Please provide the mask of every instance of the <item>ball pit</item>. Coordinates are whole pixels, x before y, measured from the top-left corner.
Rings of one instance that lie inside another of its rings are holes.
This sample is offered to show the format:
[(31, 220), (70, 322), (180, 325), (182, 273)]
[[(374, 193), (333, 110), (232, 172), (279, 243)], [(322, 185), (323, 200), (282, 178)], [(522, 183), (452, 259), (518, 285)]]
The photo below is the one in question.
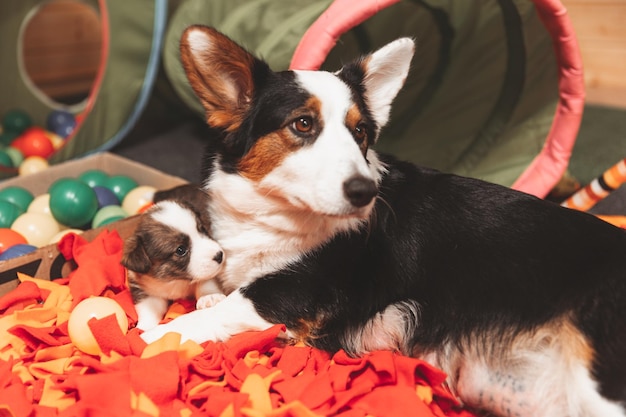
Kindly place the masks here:
[(38, 190), (40, 194), (35, 196), (23, 187), (9, 186), (0, 190), (0, 254), (15, 245), (22, 244), (38, 247), (56, 243), (67, 233), (80, 233), (87, 229), (101, 227), (138, 213), (151, 204), (157, 187), (138, 185), (136, 180), (126, 175), (111, 175), (99, 169), (89, 169), (80, 173), (74, 172), (72, 177), (60, 177), (44, 188)]
[[(0, 129), (0, 166), (9, 169), (17, 169), (18, 175), (28, 175), (36, 173), (48, 167), (47, 159), (65, 144), (65, 139), (71, 135), (76, 126), (77, 122), (73, 114), (63, 110), (54, 110), (47, 116), (46, 128), (34, 125), (30, 116), (21, 109), (14, 109), (6, 112), (2, 117)], [(38, 159), (32, 161), (31, 157), (42, 158), (45, 163)]]

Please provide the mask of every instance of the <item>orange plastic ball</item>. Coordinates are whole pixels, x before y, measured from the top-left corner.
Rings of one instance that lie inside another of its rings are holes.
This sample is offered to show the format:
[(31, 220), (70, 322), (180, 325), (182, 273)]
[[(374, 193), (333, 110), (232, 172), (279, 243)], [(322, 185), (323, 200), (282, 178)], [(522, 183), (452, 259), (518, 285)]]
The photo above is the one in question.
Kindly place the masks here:
[(44, 158), (48, 158), (55, 150), (52, 142), (48, 136), (46, 131), (37, 127), (31, 127), (26, 130), (17, 138), (12, 142), (12, 146), (20, 151), (26, 158), (30, 156), (38, 156)]
[(12, 246), (19, 244), (26, 244), (27, 242), (26, 238), (19, 233), (11, 229), (7, 228), (0, 228), (0, 253), (4, 252), (7, 249)]
[(117, 302), (110, 298), (106, 297), (90, 297), (77, 304), (71, 313), (68, 322), (68, 330), (69, 336), (73, 344), (80, 350), (85, 353), (93, 355), (99, 355), (101, 350), (87, 323), (93, 318), (100, 319), (115, 314), (118, 324), (123, 333), (126, 334), (128, 330), (128, 319), (123, 309)]

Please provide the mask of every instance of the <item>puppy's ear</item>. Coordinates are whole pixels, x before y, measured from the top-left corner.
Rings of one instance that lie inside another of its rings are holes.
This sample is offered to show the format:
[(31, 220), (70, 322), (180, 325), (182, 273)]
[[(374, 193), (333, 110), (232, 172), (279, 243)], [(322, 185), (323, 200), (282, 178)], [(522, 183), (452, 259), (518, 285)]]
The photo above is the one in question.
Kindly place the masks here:
[(410, 68), (410, 64), (415, 50), (415, 42), (409, 38), (400, 38), (386, 45), (355, 63), (346, 65), (340, 72), (358, 70), (362, 75), (362, 85), (364, 89), (364, 99), (380, 129), (388, 122), (392, 102), (404, 84)]
[(238, 129), (251, 103), (254, 92), (254, 72), (256, 66), (264, 66), (269, 70), (266, 64), (257, 59), (225, 35), (210, 27), (195, 25), (186, 29), (182, 36), (180, 46), (182, 63), (190, 84), (206, 110), (208, 124), (212, 127), (231, 132)]
[(124, 251), (121, 263), (123, 266), (132, 271), (140, 273), (147, 273), (150, 269), (152, 265), (152, 262), (144, 248), (142, 240), (137, 234), (127, 238), (124, 244)]

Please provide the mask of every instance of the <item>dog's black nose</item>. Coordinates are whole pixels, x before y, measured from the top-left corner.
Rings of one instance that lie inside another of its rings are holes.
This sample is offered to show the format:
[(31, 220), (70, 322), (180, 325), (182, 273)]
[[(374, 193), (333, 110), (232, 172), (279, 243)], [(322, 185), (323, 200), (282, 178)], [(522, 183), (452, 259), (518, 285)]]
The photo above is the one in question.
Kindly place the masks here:
[(345, 195), (352, 205), (356, 207), (362, 207), (370, 203), (372, 199), (376, 196), (378, 190), (375, 182), (372, 180), (362, 176), (354, 176), (344, 182), (343, 186)]
[(214, 261), (219, 264), (223, 261), (224, 256), (223, 251), (218, 251), (213, 258)]

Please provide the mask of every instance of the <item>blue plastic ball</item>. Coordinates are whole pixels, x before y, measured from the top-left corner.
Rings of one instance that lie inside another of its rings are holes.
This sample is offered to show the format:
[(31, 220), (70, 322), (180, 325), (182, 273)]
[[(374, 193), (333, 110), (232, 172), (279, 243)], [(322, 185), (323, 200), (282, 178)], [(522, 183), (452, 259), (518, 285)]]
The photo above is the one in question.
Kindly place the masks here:
[(47, 129), (53, 132), (63, 138), (67, 138), (74, 130), (76, 125), (76, 121), (74, 115), (69, 112), (62, 110), (54, 110), (48, 114), (46, 123)]
[(114, 205), (120, 205), (119, 199), (113, 191), (106, 187), (102, 186), (95, 186), (92, 188), (96, 194), (98, 201), (98, 207), (99, 209), (103, 207)]
[(32, 252), (38, 249), (37, 247), (29, 244), (18, 244), (10, 247), (0, 254), (0, 261), (2, 261), (18, 257)]

